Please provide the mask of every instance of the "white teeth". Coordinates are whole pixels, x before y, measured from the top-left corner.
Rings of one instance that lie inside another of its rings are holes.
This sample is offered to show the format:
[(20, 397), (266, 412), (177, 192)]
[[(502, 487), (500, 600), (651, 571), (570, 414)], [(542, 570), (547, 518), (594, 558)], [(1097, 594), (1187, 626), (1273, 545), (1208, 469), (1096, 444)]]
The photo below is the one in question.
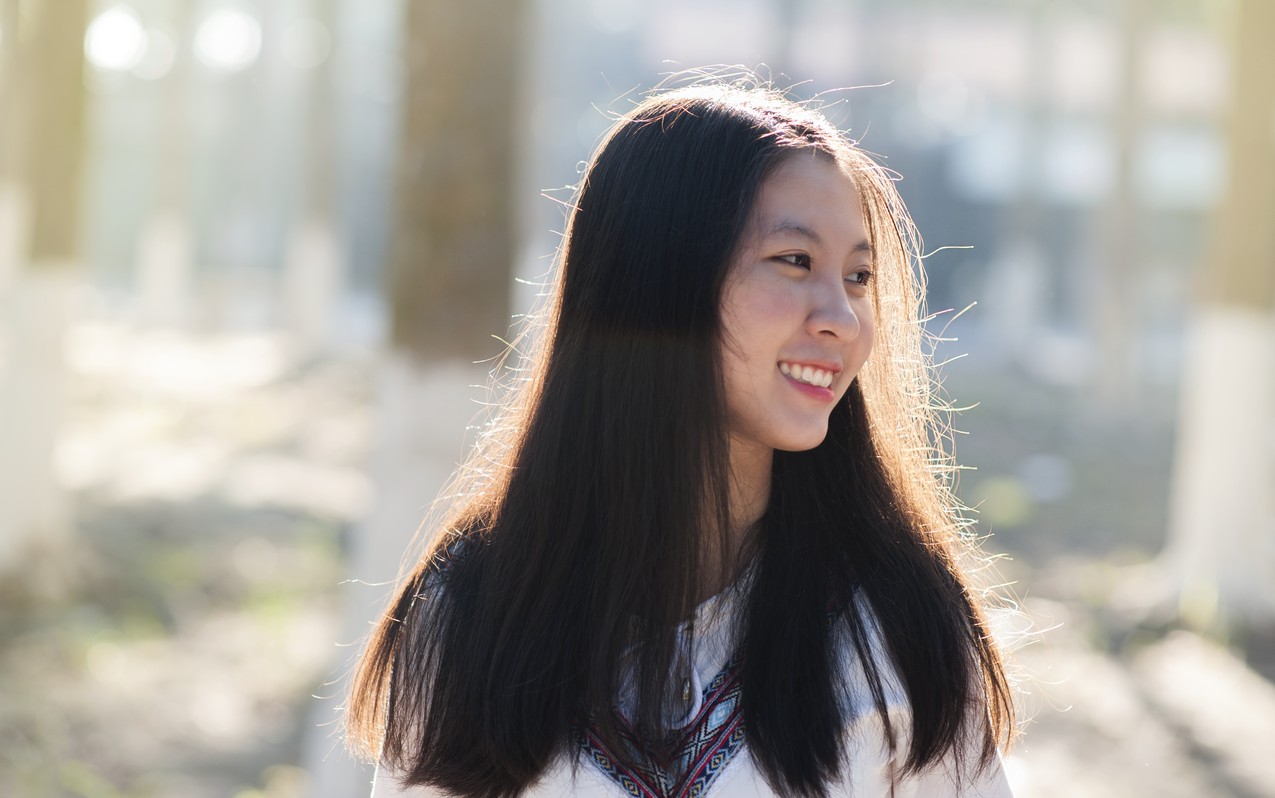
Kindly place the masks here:
[(818, 387), (829, 388), (835, 377), (836, 373), (794, 363), (780, 362), (779, 366), (781, 373), (794, 379)]

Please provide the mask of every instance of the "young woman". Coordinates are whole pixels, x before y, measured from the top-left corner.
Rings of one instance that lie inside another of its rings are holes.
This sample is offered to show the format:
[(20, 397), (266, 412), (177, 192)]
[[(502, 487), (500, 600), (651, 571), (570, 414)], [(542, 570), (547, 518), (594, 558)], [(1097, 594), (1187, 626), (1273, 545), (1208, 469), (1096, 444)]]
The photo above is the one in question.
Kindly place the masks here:
[(374, 795), (539, 796), (1008, 795), (996, 749), (1013, 731), (1011, 690), (977, 596), (961, 567), (968, 547), (946, 489), (918, 320), (922, 292), (914, 231), (888, 175), (815, 111), (768, 90), (718, 84), (691, 86), (650, 97), (617, 122), (598, 150), (577, 192), (550, 307), (524, 379), (461, 475), (458, 508), (401, 587), (362, 657), (351, 697), (347, 731), (354, 746), (380, 764)]

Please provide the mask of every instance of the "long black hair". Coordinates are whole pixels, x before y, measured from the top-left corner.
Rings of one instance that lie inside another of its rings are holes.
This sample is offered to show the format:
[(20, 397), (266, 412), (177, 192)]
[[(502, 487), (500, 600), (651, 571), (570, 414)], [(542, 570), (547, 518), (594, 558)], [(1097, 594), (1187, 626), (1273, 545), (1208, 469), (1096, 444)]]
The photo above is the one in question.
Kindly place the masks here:
[[(949, 756), (974, 767), (986, 765), (1013, 729), (1011, 691), (979, 604), (959, 561), (969, 549), (944, 481), (946, 459), (934, 443), (931, 387), (921, 350), (922, 292), (915, 232), (887, 173), (810, 107), (794, 104), (771, 90), (719, 84), (693, 86), (651, 96), (618, 121), (595, 153), (576, 195), (552, 299), (522, 381), (455, 483), (459, 503), (405, 579), (368, 644), (356, 674), (346, 726), (352, 744), (406, 780), (463, 796), (515, 796), (530, 785), (564, 751), (572, 722), (591, 715), (608, 738), (616, 735), (611, 709), (634, 650), (637, 727), (659, 741), (678, 646), (675, 627), (691, 618), (715, 555), (727, 554), (729, 475), (719, 307), (725, 277), (761, 184), (786, 156), (811, 149), (839, 164), (857, 185), (874, 256), (875, 351), (831, 416), (827, 438), (812, 451), (775, 453), (770, 503), (745, 553), (754, 565), (737, 632), (745, 647), (742, 703), (749, 751), (764, 776), (781, 793), (821, 796), (844, 766), (843, 652), (838, 639), (854, 642), (892, 748), (896, 739), (886, 711), (880, 667), (896, 668), (913, 710), (905, 770), (917, 771)], [(869, 649), (866, 622), (878, 622), (891, 663), (878, 662)]]

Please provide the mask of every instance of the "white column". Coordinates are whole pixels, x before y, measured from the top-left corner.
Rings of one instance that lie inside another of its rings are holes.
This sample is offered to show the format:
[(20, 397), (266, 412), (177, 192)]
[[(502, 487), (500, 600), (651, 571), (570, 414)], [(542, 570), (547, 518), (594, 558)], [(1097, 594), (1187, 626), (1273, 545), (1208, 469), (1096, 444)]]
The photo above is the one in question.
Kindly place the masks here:
[(54, 478), (53, 460), (57, 435), (66, 401), (66, 383), (63, 343), (70, 319), (71, 301), (77, 280), (74, 268), (45, 266), (24, 271), (15, 277), (10, 290), (9, 314), (5, 321), (6, 362), (0, 382), (0, 572), (31, 561), (30, 555), (60, 549), (68, 540), (68, 515), (65, 499)]
[(20, 270), (25, 253), (29, 251), (29, 238), (31, 219), (30, 197), (24, 185), (16, 181), (6, 181), (0, 184), (0, 298), (6, 297), (9, 287)]
[(283, 275), (283, 301), (286, 328), (290, 337), (294, 357), (303, 361), (322, 354), (331, 345), (334, 335), (334, 318), (343, 292), (345, 277), (344, 254), (338, 237), (327, 219), (312, 215), (302, 219), (290, 231)]
[(1162, 560), (1174, 594), (1178, 594), (1184, 622), (1200, 627), (1208, 625), (1221, 604), (1254, 620), (1275, 620), (1275, 322), (1269, 313), (1235, 306), (1205, 306), (1190, 323), (1187, 360), (1182, 383), (1172, 489), (1169, 538)]
[(144, 326), (181, 327), (188, 321), (191, 301), (192, 257), (192, 245), (187, 218), (177, 209), (161, 208), (154, 211), (147, 220), (140, 236), (137, 276), (138, 319)]
[(487, 367), (453, 362), (424, 367), (402, 354), (386, 354), (378, 382), (377, 437), (374, 471), (377, 494), (372, 512), (360, 525), (353, 539), (345, 594), (346, 618), (340, 647), (334, 650), (330, 681), (311, 708), (304, 742), (304, 766), (311, 776), (310, 798), (348, 798), (371, 795), (372, 767), (355, 762), (344, 749), (340, 720), (351, 670), (361, 652), (361, 644), (378, 619), (392, 593), (401, 566), (412, 567), (404, 560), (418, 532), (428, 537), (445, 516), (448, 499), (439, 495), (476, 437), (470, 427), (485, 410)]
[(1184, 622), (1200, 630), (1210, 627), (1220, 608), (1253, 626), (1275, 622), (1275, 424), (1275, 204), (1275, 55), (1268, 36), (1275, 27), (1275, 4), (1267, 0), (1240, 0), (1235, 7), (1232, 54), (1232, 97), (1227, 122), (1230, 169), (1227, 189), (1213, 219), (1214, 227), (1201, 272), (1194, 279), (1200, 303), (1188, 331), (1188, 358), (1183, 376), (1168, 546), (1162, 558)]

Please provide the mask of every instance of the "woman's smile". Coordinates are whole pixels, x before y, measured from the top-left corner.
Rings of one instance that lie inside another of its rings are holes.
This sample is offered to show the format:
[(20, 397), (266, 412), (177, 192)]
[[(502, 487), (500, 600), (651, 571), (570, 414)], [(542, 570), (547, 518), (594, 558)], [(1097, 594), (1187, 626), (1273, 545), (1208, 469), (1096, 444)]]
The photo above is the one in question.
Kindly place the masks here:
[(782, 374), (797, 383), (826, 389), (830, 386), (841, 369), (838, 367), (819, 364), (814, 365), (807, 363), (781, 361), (778, 368)]

